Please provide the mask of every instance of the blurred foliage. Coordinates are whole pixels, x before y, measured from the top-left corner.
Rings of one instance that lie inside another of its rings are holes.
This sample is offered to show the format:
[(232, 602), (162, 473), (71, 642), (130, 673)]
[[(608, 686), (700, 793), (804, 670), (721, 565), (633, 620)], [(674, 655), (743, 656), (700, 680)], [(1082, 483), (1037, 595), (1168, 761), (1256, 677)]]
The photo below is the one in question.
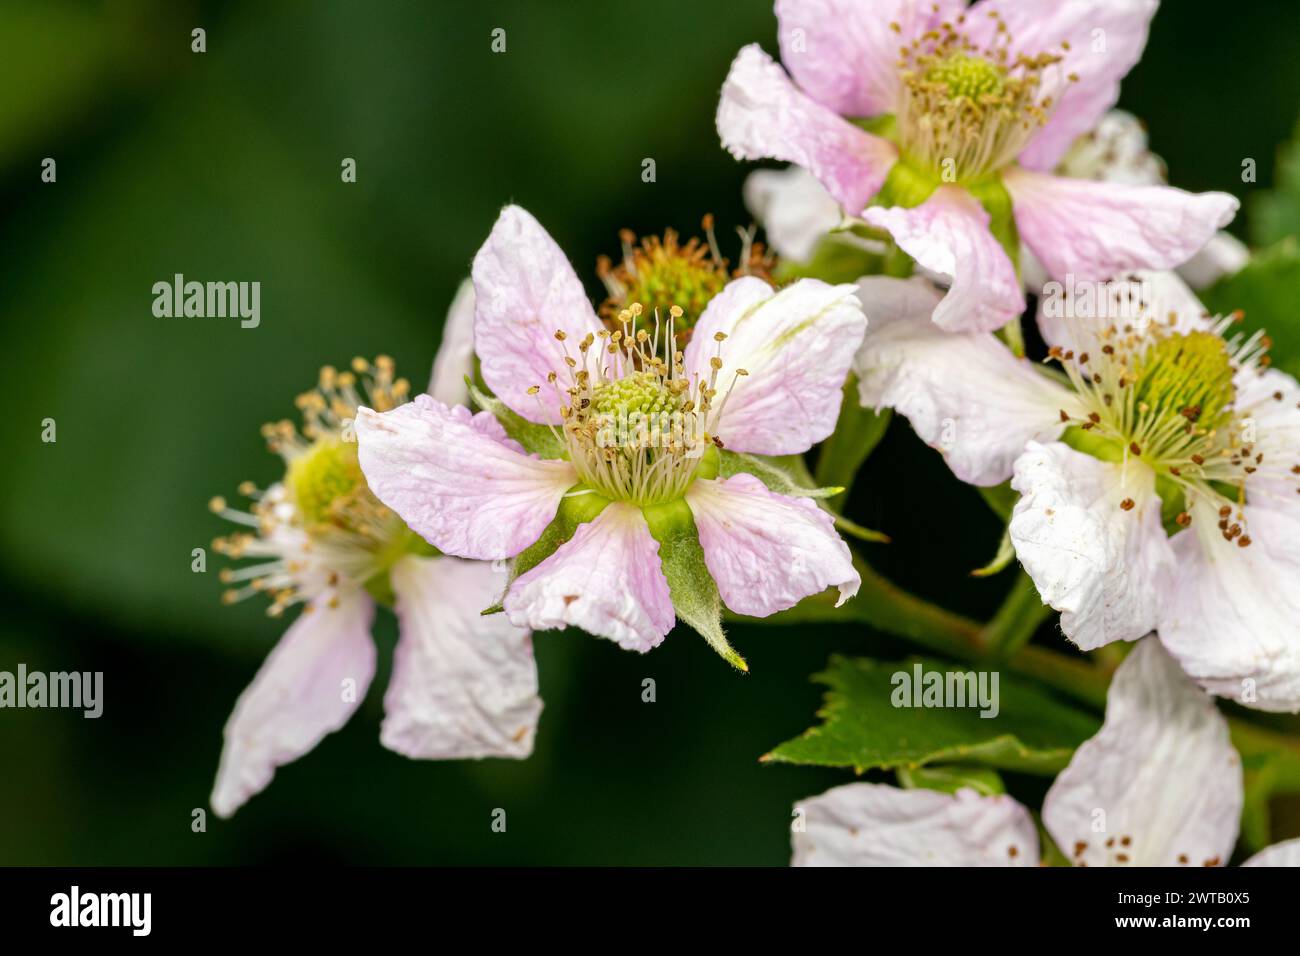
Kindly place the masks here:
[[(808, 678), (835, 651), (899, 658), (910, 650), (862, 628), (734, 626), (730, 635), (753, 669), (742, 678), (684, 629), (646, 658), (575, 632), (537, 638), (544, 710), (536, 754), (529, 762), (413, 763), (383, 750), (376, 739), (393, 623), (380, 615), (381, 673), (351, 724), (291, 767), (232, 821), (191, 833), (191, 810), (206, 806), (226, 714), (282, 628), (252, 604), (221, 608), (214, 554), (207, 575), (190, 572), (190, 552), (226, 530), (204, 509), (208, 497), (279, 478), (278, 460), (263, 450), (258, 424), (288, 415), (320, 365), (389, 352), (418, 387), (424, 383), (446, 307), (503, 202), (521, 202), (548, 227), (598, 296), (595, 256), (618, 253), (617, 229), (695, 233), (701, 214), (714, 212), (726, 250), (731, 227), (749, 223), (739, 196), (745, 169), (718, 147), (712, 119), (718, 90), (735, 50), (754, 40), (775, 51), (775, 22), (768, 3), (542, 4), (531, 2), (225, 2), (0, 0), (0, 250), (9, 406), (0, 423), (6, 457), (0, 476), (0, 584), (9, 612), (0, 628), (0, 667), (104, 670), (107, 712), (98, 722), (52, 711), (0, 712), (0, 863), (226, 863), (276, 860), (426, 863), (785, 863), (791, 803), (845, 779), (842, 771), (758, 765), (765, 747), (806, 727), (820, 695)], [(1300, 112), (1293, 6), (1263, 1), (1229, 17), (1208, 0), (1180, 0), (1157, 15), (1147, 56), (1125, 83), (1122, 106), (1145, 118), (1178, 186), (1246, 194), (1273, 184), (1273, 154)], [(937, 457), (896, 423), (855, 483), (846, 513), (893, 536), (871, 560), (906, 587), (971, 615), (990, 614), (1008, 578), (971, 579), (1002, 530), (973, 490), (955, 484)], [(245, 331), (233, 320), (155, 319), (151, 285), (174, 276), (262, 282), (262, 325)], [(1006, 774), (1008, 791), (1031, 795), (1039, 780)], [(1259, 159), (1258, 183), (1239, 181), (1243, 155)], [(190, 29), (207, 29), (207, 53), (190, 53)], [(508, 810), (507, 834), (489, 831), (492, 808)], [(39, 181), (42, 158), (58, 160), (57, 183)], [(358, 183), (339, 181), (344, 157), (357, 159)], [(490, 52), (493, 28), (507, 29), (507, 53)], [(39, 441), (44, 418), (57, 420), (58, 443)], [(643, 678), (656, 678), (657, 702), (641, 703)], [(656, 159), (656, 182), (640, 179), (645, 157)]]

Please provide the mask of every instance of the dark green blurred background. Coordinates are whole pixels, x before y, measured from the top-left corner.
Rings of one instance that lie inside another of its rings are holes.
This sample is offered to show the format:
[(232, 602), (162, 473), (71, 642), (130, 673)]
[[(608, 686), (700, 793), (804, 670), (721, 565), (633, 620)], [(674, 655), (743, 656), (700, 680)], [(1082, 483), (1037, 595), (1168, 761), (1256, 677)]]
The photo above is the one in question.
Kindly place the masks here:
[[(260, 422), (285, 416), (321, 365), (386, 352), (423, 388), (446, 307), (501, 205), (512, 200), (534, 211), (592, 283), (597, 254), (617, 254), (617, 229), (694, 231), (702, 212), (715, 212), (724, 239), (747, 219), (738, 196), (745, 170), (719, 148), (712, 123), (718, 89), (736, 49), (756, 39), (775, 52), (775, 22), (768, 2), (402, 2), (96, 3), (0, 1), (0, 294), (8, 402), (0, 477), (0, 669), (104, 670), (106, 714), (95, 722), (68, 711), (0, 711), (0, 863), (238, 863), (242, 862), (784, 864), (792, 801), (848, 779), (839, 773), (757, 764), (759, 754), (809, 725), (821, 694), (807, 679), (832, 650), (901, 654), (908, 649), (865, 631), (735, 627), (734, 640), (753, 668), (740, 677), (682, 630), (644, 658), (575, 632), (540, 634), (536, 643), (545, 707), (534, 757), (526, 762), (414, 763), (380, 748), (377, 722), (395, 628), (380, 612), (381, 669), (359, 714), (228, 821), (192, 833), (191, 810), (206, 806), (227, 714), (282, 629), (256, 602), (221, 607), (215, 554), (205, 575), (190, 572), (190, 552), (226, 530), (204, 506), (248, 477), (264, 485), (280, 475), (257, 433)], [(1176, 2), (1158, 14), (1146, 56), (1124, 85), (1121, 105), (1144, 117), (1177, 185), (1239, 194), (1270, 186), (1277, 150), (1300, 112), (1299, 18), (1292, 2)], [(991, 612), (1009, 581), (966, 576), (993, 553), (998, 530), (983, 505), (901, 426), (895, 425), (855, 493), (852, 514), (896, 539), (871, 557), (905, 585), (972, 615)], [(235, 320), (155, 319), (150, 286), (179, 272), (195, 278), (262, 282), (262, 326), (242, 331)], [(1258, 159), (1258, 183), (1240, 182), (1242, 158)], [(192, 27), (206, 28), (208, 53), (190, 53)], [(357, 159), (358, 183), (340, 183), (342, 158)], [(57, 159), (58, 183), (40, 183), (40, 161)], [(58, 443), (40, 442), (43, 418), (57, 419)], [(508, 810), (508, 832), (490, 832), (494, 807)], [(507, 30), (507, 53), (490, 52), (493, 28)], [(643, 678), (657, 680), (658, 702), (641, 703)], [(644, 157), (656, 159), (657, 183), (641, 181)]]

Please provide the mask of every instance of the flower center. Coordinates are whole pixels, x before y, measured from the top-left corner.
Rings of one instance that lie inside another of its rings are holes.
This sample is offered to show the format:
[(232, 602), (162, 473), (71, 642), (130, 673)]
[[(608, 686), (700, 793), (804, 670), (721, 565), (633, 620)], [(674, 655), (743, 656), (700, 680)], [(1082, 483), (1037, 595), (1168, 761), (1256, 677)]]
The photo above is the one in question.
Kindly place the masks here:
[[(699, 472), (708, 470), (711, 450), (723, 444), (712, 431), (728, 396), (718, 394), (718, 379), (723, 367), (719, 347), (726, 334), (716, 333), (720, 353), (711, 357), (708, 378), (686, 375), (683, 353), (677, 349), (673, 325), (682, 314), (680, 306), (670, 306), (667, 331), (656, 322), (654, 333), (635, 327), (645, 309), (637, 302), (618, 314), (619, 330), (588, 334), (577, 346), (577, 357), (571, 354), (564, 331), (555, 332), (571, 374), (569, 383), (561, 383), (553, 372), (547, 384), (561, 393), (563, 442), (583, 484), (607, 498), (646, 506), (680, 499)], [(743, 369), (734, 369), (731, 382), (748, 373)], [(535, 395), (542, 386), (531, 387)]]
[[(1236, 412), (1236, 371), (1255, 357), (1256, 339), (1236, 346), (1222, 338), (1222, 330), (1178, 332), (1159, 326), (1144, 335), (1112, 324), (1099, 335), (1099, 352), (1078, 354), (1053, 347), (1051, 357), (1061, 363), (1087, 411), (1086, 420), (1075, 419), (1062, 410), (1062, 420), (1073, 424), (1067, 442), (1104, 460), (1139, 460), (1154, 469), (1166, 513), (1183, 527), (1191, 521), (1186, 502), (1190, 495), (1203, 495), (1220, 503), (1224, 520), (1245, 501), (1245, 480), (1260, 464), (1250, 423)], [(1250, 543), (1239, 525), (1226, 520), (1220, 530), (1243, 546)]]
[[(713, 230), (712, 215), (702, 221), (707, 240), (692, 237), (683, 244), (674, 230), (666, 230), (663, 236), (648, 236), (638, 241), (630, 230), (620, 232), (623, 261), (616, 267), (603, 255), (597, 262), (597, 273), (607, 287), (608, 297), (599, 311), (613, 332), (620, 328), (618, 315), (633, 304), (640, 304), (646, 314), (666, 316), (671, 307), (678, 306), (683, 312), (674, 325), (678, 345), (684, 347), (696, 322), (710, 301), (733, 277), (728, 261), (721, 255)], [(767, 279), (773, 263), (760, 244), (753, 241), (752, 233), (742, 233), (741, 264), (735, 275), (757, 275)]]
[(310, 600), (327, 588), (365, 586), (379, 599), (392, 602), (386, 574), (396, 560), (407, 553), (432, 554), (432, 549), (371, 494), (360, 468), (352, 425), (359, 404), (387, 411), (404, 403), (410, 387), (405, 379), (393, 379), (393, 360), (381, 356), (372, 364), (355, 358), (351, 371), (341, 373), (329, 366), (322, 368), (317, 388), (298, 396), (296, 403), (304, 416), (301, 431), (288, 419), (262, 426), (269, 448), (281, 455), (287, 468), (283, 482), (261, 491), (250, 481), (240, 485), (240, 492), (253, 501), (247, 512), (228, 506), (224, 498), (213, 498), (210, 510), (250, 530), (216, 539), (214, 549), (234, 559), (258, 558), (260, 563), (221, 570), (222, 582), (241, 585), (226, 591), (222, 598), (229, 604), (257, 593), (268, 593), (273, 600), (267, 612), (276, 617), (294, 603)]
[(988, 48), (978, 48), (956, 29), (964, 23), (964, 15), (919, 38), (901, 50), (898, 65), (902, 82), (895, 127), (903, 157), (912, 165), (944, 182), (966, 182), (983, 178), (1011, 163), (1048, 118), (1055, 102), (1048, 85), (1060, 83), (1055, 72), (1048, 76), (1048, 70), (1063, 60), (1059, 53), (1009, 56), (1009, 37), (1004, 22), (993, 12), (998, 27)]

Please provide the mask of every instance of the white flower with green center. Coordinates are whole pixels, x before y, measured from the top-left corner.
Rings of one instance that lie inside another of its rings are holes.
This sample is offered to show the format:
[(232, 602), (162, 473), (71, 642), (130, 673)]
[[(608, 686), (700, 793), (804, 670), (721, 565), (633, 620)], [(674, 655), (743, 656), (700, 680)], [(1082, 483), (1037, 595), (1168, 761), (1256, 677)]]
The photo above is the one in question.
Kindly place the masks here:
[(600, 322), (562, 251), (529, 213), (507, 206), (474, 261), (475, 347), (490, 396), (475, 396), (496, 418), (424, 397), (390, 411), (361, 409), (357, 423), (361, 466), (376, 496), (440, 551), (469, 558), (513, 561), (514, 575), (499, 609), (516, 625), (542, 629), (576, 626), (642, 653), (659, 644), (679, 617), (700, 632), (732, 665), (746, 667), (719, 626), (722, 604), (743, 615), (766, 616), (833, 586), (847, 600), (861, 583), (846, 546), (835, 533), (832, 516), (801, 494), (779, 468), (754, 456), (797, 456), (833, 431), (847, 371), (867, 324), (851, 287), (804, 280), (779, 291), (753, 275), (733, 280), (708, 302), (685, 349), (678, 350), (672, 328), (680, 310), (650, 316), (633, 303), (608, 327)]
[[(1208, 696), (1190, 681), (1153, 637), (1140, 642), (1118, 668), (1108, 693), (1104, 727), (1079, 747), (1044, 798), (1042, 822), (1063, 856), (1075, 866), (1226, 866), (1236, 843), (1244, 797), (1241, 759), (1231, 744), (1228, 724)], [(854, 782), (800, 802), (806, 828), (793, 834), (793, 866), (1038, 866), (1041, 859), (1035, 823), (1028, 810), (1007, 794), (981, 794), (968, 787), (951, 793)], [(1246, 866), (1300, 866), (1300, 838), (1271, 846), (1245, 861)]]
[(928, 319), (940, 296), (925, 280), (866, 279), (859, 284), (874, 321), (855, 363), (864, 405), (894, 407), (907, 417), (922, 440), (941, 451), (958, 478), (983, 487), (1010, 481), (1020, 496), (1008, 526), (1010, 542), (1045, 603), (1062, 612), (1061, 629), (1084, 650), (1155, 632), (1189, 674), (1209, 691), (1260, 709), (1295, 711), (1300, 701), (1300, 517), (1300, 389), (1293, 378), (1267, 366), (1267, 338), (1231, 336), (1232, 319), (1213, 319), (1175, 275), (1141, 274), (1105, 285), (1086, 315), (1075, 308), (1039, 317), (1052, 357), (1046, 367), (1016, 357), (991, 334), (941, 332)]
[[(401, 630), (385, 698), (381, 742), (387, 747), (412, 758), (528, 757), (541, 708), (529, 632), (501, 618), (483, 618), (478, 611), (498, 596), (506, 578), (487, 564), (440, 555), (369, 491), (360, 468), (351, 426), (359, 404), (394, 410), (406, 403), (407, 383), (393, 378), (392, 361), (381, 356), (372, 364), (357, 358), (350, 372), (323, 368), (318, 387), (297, 399), (305, 422), (301, 432), (288, 420), (264, 426), (264, 436), (285, 462), (285, 478), (263, 491), (246, 482), (240, 490), (253, 501), (249, 511), (237, 510), (218, 497), (211, 502), (214, 512), (242, 526), (239, 532), (215, 541), (216, 550), (247, 565), (222, 570), (227, 604), (262, 593), (272, 600), (267, 612), (276, 617), (297, 604), (305, 605), (238, 702), (225, 728), (225, 743), (211, 801), (214, 811), (226, 818), (270, 783), (276, 769), (308, 752), (327, 734), (341, 727), (363, 700), (375, 672), (376, 652), (370, 633), (376, 602), (394, 608)], [(463, 394), (470, 353), (462, 347), (472, 320), (472, 296), (461, 295), (448, 321), (431, 389), (452, 399)]]
[[(1050, 4), (1037, 0), (981, 0), (968, 8), (963, 0), (889, 0), (873, 4), (841, 0), (777, 0), (782, 61), (794, 80), (755, 44), (740, 50), (723, 87), (716, 120), (721, 141), (739, 159), (779, 158), (805, 168), (822, 183), (849, 218), (887, 237), (922, 268), (947, 280), (951, 288), (932, 318), (951, 331), (993, 331), (1019, 315), (1026, 307), (1017, 262), (1022, 239), (1052, 279), (1104, 280), (1130, 269), (1172, 269), (1192, 257), (1236, 212), (1238, 201), (1222, 192), (1195, 195), (1167, 187), (1070, 178), (1053, 171), (1076, 138), (1095, 127), (1117, 99), (1119, 82), (1141, 55), (1156, 0), (1086, 0)], [(1093, 50), (1097, 33), (1105, 34), (1105, 51)]]

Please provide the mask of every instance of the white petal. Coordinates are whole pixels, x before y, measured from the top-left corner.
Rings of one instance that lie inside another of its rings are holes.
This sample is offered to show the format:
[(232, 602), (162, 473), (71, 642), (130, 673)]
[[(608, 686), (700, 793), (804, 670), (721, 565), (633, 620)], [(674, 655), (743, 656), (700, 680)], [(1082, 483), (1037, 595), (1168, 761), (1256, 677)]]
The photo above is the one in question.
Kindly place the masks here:
[(225, 743), (210, 803), (219, 817), (229, 817), (250, 798), (270, 784), (276, 769), (311, 751), (324, 736), (342, 727), (364, 698), (374, 673), (376, 655), (370, 632), (374, 605), (364, 592), (354, 591), (339, 596), (338, 607), (329, 607), (333, 594), (324, 594), (303, 611), (264, 662), (250, 686), (242, 693), (224, 730)]
[(1161, 501), (1155, 493), (1155, 475), (1144, 463), (1105, 463), (1060, 443), (1042, 444), (1031, 442), (1014, 466), (1013, 488), (1021, 493), (1008, 528), (1012, 544), (1045, 603), (1062, 612), (1061, 629), (1081, 648), (1088, 651), (1117, 640), (1135, 641), (1155, 628), (1160, 603), (1168, 591), (1173, 559), (1161, 520)]
[(1258, 867), (1300, 867), (1300, 838), (1282, 842), (1268, 847), (1246, 860), (1241, 866)]
[(450, 307), (443, 327), (440, 345), (433, 364), (428, 392), (430, 396), (448, 406), (469, 404), (469, 392), (464, 379), (473, 375), (475, 299), (472, 282), (466, 278), (460, 285)]
[(1077, 401), (1071, 392), (1038, 371), (1028, 359), (1018, 359), (991, 334), (944, 332), (928, 318), (940, 296), (924, 279), (899, 280), (872, 276), (859, 282), (860, 298), (869, 317), (868, 332), (854, 362), (862, 405), (875, 408), (890, 407), (906, 416), (921, 439), (941, 453), (959, 479), (978, 485), (995, 485), (1010, 478), (1012, 464), (1030, 440), (1052, 440), (1062, 432), (1061, 410), (1076, 414)]
[(1138, 335), (1150, 336), (1158, 329), (1166, 334), (1209, 330), (1214, 326), (1208, 311), (1177, 273), (1171, 271), (1133, 270), (1113, 280), (1104, 282), (1078, 281), (1070, 275), (1064, 281), (1044, 280), (1037, 317), (1040, 330), (1047, 344), (1082, 353), (1097, 353), (1103, 345), (1101, 338), (1114, 325)]
[(396, 563), (391, 573), (401, 634), (394, 653), (392, 674), (384, 699), (385, 714), (380, 737), (386, 747), (409, 757), (424, 759), (457, 759), (491, 757), (523, 758), (531, 754), (542, 703), (538, 695), (538, 680), (529, 630), (512, 625), (502, 613), (484, 616), (480, 612), (497, 601), (507, 581), (491, 564), (446, 557), (424, 558), (409, 556)]
[(1089, 865), (1196, 866), (1225, 864), (1236, 841), (1243, 796), (1241, 761), (1230, 743), (1228, 724), (1209, 698), (1189, 680), (1153, 637), (1139, 642), (1117, 670), (1108, 693), (1105, 723), (1097, 735), (1082, 744), (1050, 789), (1043, 806), (1043, 822), (1062, 851), (1075, 862)]
[(1178, 269), (1179, 273), (1190, 286), (1199, 289), (1208, 288), (1221, 278), (1235, 274), (1246, 265), (1250, 257), (1250, 252), (1247, 246), (1230, 233), (1221, 230), (1209, 240), (1204, 247)]
[[(833, 286), (815, 279), (802, 279), (778, 291), (752, 275), (731, 281), (708, 305), (697, 324), (683, 359), (688, 379), (708, 381), (713, 374), (710, 363), (716, 355), (723, 361), (716, 388), (726, 398), (714, 428), (728, 449), (766, 455), (799, 454), (833, 432), (842, 399), (843, 384), (867, 324), (851, 284)], [(727, 336), (721, 344), (714, 339), (719, 332)]]
[(879, 190), (897, 157), (897, 148), (889, 141), (865, 132), (800, 91), (783, 71), (757, 44), (750, 44), (737, 53), (722, 89), (715, 123), (723, 145), (736, 159), (747, 160), (771, 158), (795, 163), (808, 169), (847, 211), (857, 214)]
[(457, 556), (488, 560), (513, 557), (536, 540), (554, 518), (564, 493), (578, 480), (570, 462), (529, 457), (506, 439), (499, 423), (486, 412), (473, 415), (463, 406), (449, 408), (424, 394), (383, 414), (361, 407), (356, 420), (360, 464), (372, 493), (440, 551)]
[(1275, 502), (1262, 495), (1261, 503), (1245, 505), (1243, 526), (1252, 543), (1246, 548), (1224, 540), (1218, 528), (1217, 503), (1202, 499), (1191, 506), (1192, 526), (1170, 539), (1178, 569), (1169, 599), (1164, 604), (1159, 627), (1161, 640), (1190, 676), (1211, 692), (1254, 708), (1273, 711), (1300, 711), (1300, 586), (1300, 495), (1291, 494), (1297, 501)]
[(674, 624), (675, 616), (657, 545), (639, 508), (619, 501), (606, 506), (592, 521), (581, 524), (570, 540), (512, 584), (503, 602), (511, 623), (539, 630), (576, 626), (594, 635), (610, 638), (625, 649), (645, 652), (660, 644)]
[[(557, 330), (567, 333), (570, 345), (603, 329), (595, 315), (582, 284), (560, 247), (530, 213), (517, 206), (505, 206), (487, 239), (474, 258), (472, 274), (476, 300), (474, 338), (485, 384), (515, 412), (533, 423), (559, 424), (561, 399), (556, 386), (548, 386), (548, 374), (555, 373), (561, 388), (568, 385), (571, 373), (565, 362), (564, 345), (554, 337)], [(530, 396), (528, 389), (538, 385), (541, 393)]]
[(812, 174), (798, 166), (790, 166), (783, 170), (758, 169), (746, 178), (743, 189), (745, 204), (749, 211), (764, 228), (768, 245), (784, 259), (805, 263), (811, 258), (819, 242), (842, 222), (842, 214), (839, 204)]
[(863, 212), (864, 220), (889, 232), (901, 248), (926, 270), (951, 280), (951, 289), (934, 313), (933, 320), (948, 331), (994, 331), (1022, 313), (1026, 305), (1020, 281), (1007, 254), (989, 230), (989, 215), (969, 193), (957, 186), (941, 186), (921, 205), (913, 208), (891, 207), (871, 207)]
[(1036, 866), (1039, 861), (1038, 836), (1028, 810), (1007, 795), (982, 796), (968, 788), (949, 794), (923, 789), (905, 790), (885, 785), (852, 782), (796, 804), (792, 866)]
[(839, 605), (856, 593), (861, 582), (848, 548), (836, 533), (832, 517), (807, 498), (789, 498), (769, 491), (757, 477), (743, 473), (723, 480), (696, 479), (685, 495), (695, 519), (706, 564), (727, 607), (738, 613), (761, 617), (792, 607), (804, 598), (833, 586), (839, 589)]

